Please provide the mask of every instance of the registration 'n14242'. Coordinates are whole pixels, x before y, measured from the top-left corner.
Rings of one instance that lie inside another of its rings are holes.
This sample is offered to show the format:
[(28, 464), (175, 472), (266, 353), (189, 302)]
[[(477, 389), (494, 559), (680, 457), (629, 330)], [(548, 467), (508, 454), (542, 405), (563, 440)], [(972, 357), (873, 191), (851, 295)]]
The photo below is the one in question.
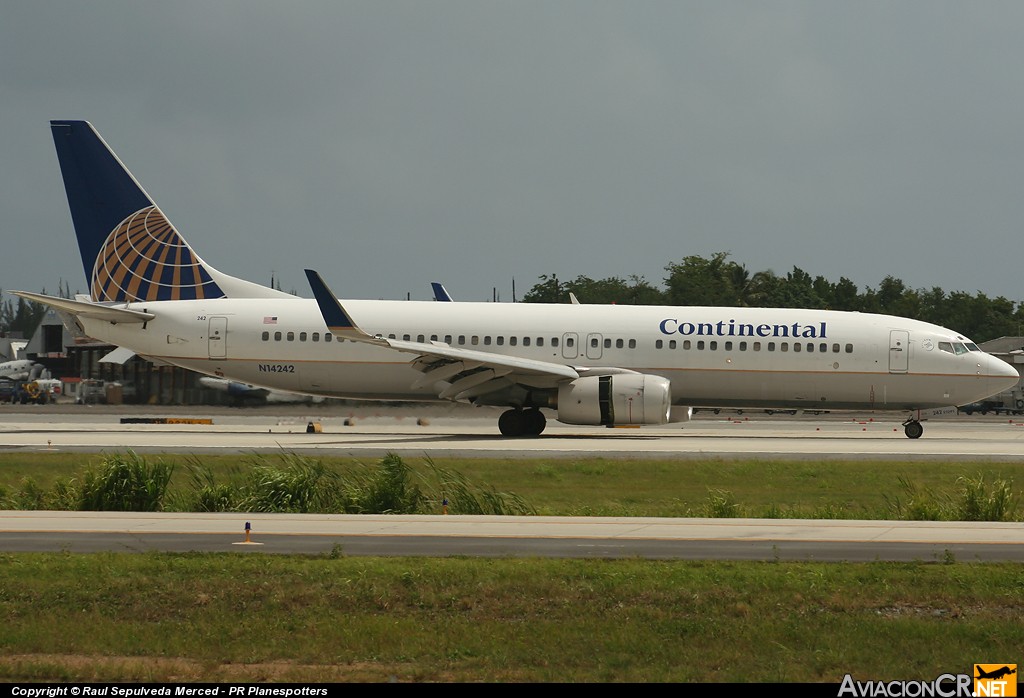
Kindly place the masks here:
[(291, 364), (259, 364), (259, 372), (280, 373), (295, 373), (295, 366)]

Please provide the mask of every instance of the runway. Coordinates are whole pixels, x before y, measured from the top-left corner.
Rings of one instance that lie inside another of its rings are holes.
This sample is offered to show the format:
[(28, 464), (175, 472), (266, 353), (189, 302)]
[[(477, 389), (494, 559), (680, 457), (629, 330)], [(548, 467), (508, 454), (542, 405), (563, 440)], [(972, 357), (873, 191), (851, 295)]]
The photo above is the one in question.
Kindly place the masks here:
[[(685, 424), (643, 429), (609, 429), (564, 426), (551, 421), (542, 437), (509, 439), (498, 436), (494, 410), (477, 412), (382, 408), (352, 412), (219, 410), (191, 415), (174, 410), (68, 409), (48, 411), (44, 408), (0, 411), (0, 452), (90, 452), (135, 450), (140, 453), (247, 453), (273, 451), (375, 457), (391, 452), (406, 455), (521, 458), (720, 458), (909, 459), (1018, 461), (1024, 457), (1024, 424), (1019, 419), (962, 417), (927, 422), (924, 437), (912, 441), (904, 436), (898, 415), (705, 415)], [(185, 551), (412, 556), (630, 557), (664, 559), (866, 561), (1024, 561), (1024, 524), (816, 520), (616, 518), (237, 514), (142, 514), (4, 511), (0, 513), (0, 551)], [(141, 414), (210, 420), (204, 424), (122, 424), (120, 419)], [(245, 522), (250, 523), (250, 540), (245, 539)]]
[(433, 556), (604, 558), (847, 561), (1024, 561), (1024, 523), (907, 522), (877, 521), (570, 517), (244, 514), (208, 514), (4, 511), (0, 513), (0, 550), (7, 552), (44, 551), (91, 552), (144, 552), (153, 550), (187, 552), (325, 554), (395, 556)]
[[(530, 457), (679, 458), (709, 457), (788, 458), (960, 459), (1017, 461), (1024, 457), (1024, 421), (1020, 418), (961, 416), (925, 422), (925, 436), (912, 440), (904, 436), (900, 414), (798, 416), (780, 415), (702, 415), (690, 422), (657, 427), (629, 428), (573, 427), (551, 421), (541, 437), (508, 439), (499, 435), (496, 425), (498, 410), (444, 410), (437, 408), (381, 408), (352, 411), (271, 413), (261, 410), (229, 410), (189, 413), (187, 417), (210, 420), (210, 424), (121, 424), (121, 417), (162, 415), (185, 417), (180, 410), (97, 410), (84, 407), (77, 411), (54, 413), (44, 407), (0, 414), (0, 451), (68, 451), (93, 452), (130, 449), (140, 452), (242, 453), (282, 451), (379, 458), (390, 451), (401, 455)], [(320, 432), (306, 433), (312, 423)]]

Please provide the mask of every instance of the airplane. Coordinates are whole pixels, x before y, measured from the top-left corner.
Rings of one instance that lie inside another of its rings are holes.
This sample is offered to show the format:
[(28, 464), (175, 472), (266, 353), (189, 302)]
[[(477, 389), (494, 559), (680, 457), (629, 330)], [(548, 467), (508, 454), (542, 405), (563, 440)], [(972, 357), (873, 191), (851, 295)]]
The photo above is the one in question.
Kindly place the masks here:
[(26, 381), (30, 379), (33, 372), (38, 375), (42, 373), (44, 366), (33, 361), (29, 360), (14, 360), (0, 363), (0, 379), (16, 381)]
[(983, 679), (999, 679), (1012, 674), (1016, 674), (1016, 668), (1011, 669), (1009, 666), (1004, 666), (995, 670), (988, 672), (978, 668), (978, 676), (974, 678)]
[(497, 428), (505, 436), (537, 436), (545, 430), (547, 410), (561, 423), (613, 427), (687, 422), (694, 407), (902, 411), (905, 436), (918, 439), (924, 431), (920, 421), (1011, 388), (1020, 378), (1016, 370), (955, 331), (918, 320), (878, 314), (805, 309), (361, 300), (338, 300), (315, 270), (306, 271), (315, 299), (301, 298), (219, 272), (197, 255), (89, 122), (59, 119), (50, 123), (90, 292), (70, 300), (23, 291), (16, 295), (68, 312), (87, 335), (118, 346), (113, 354), (140, 356), (238, 382), (325, 397), (409, 401), (456, 401), (504, 407)]
[(203, 376), (198, 379), (200, 384), (207, 388), (226, 393), (238, 404), (302, 403), (317, 402), (322, 402), (324, 398), (310, 395), (271, 389), (218, 377)]

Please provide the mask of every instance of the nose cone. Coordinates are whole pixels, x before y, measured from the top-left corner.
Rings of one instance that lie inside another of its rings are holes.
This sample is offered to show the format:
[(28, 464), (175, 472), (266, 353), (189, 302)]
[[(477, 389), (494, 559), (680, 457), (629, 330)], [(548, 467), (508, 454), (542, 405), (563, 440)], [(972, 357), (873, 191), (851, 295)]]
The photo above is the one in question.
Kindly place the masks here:
[(1021, 375), (1014, 366), (990, 354), (984, 354), (979, 364), (979, 375), (985, 379), (991, 390), (990, 395), (1012, 389), (1021, 380)]

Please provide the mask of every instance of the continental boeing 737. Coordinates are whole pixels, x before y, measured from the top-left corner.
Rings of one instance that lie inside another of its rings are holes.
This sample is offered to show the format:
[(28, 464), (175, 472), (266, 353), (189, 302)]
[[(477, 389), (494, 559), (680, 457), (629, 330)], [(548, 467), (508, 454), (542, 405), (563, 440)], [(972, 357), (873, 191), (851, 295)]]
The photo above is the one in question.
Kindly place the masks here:
[(411, 301), (338, 300), (315, 270), (306, 271), (315, 299), (300, 298), (222, 273), (200, 258), (87, 121), (52, 121), (51, 127), (90, 292), (72, 300), (19, 291), (18, 295), (66, 311), (87, 335), (118, 346), (108, 359), (123, 361), (133, 353), (213, 376), (269, 388), (335, 398), (412, 401), (447, 400), (506, 407), (497, 424), (505, 436), (539, 436), (549, 415), (565, 424), (602, 426), (659, 425), (688, 420), (693, 407), (899, 411), (908, 438), (920, 437), (923, 419), (1007, 390), (1020, 380), (1017, 371), (953, 330), (911, 319), (877, 314), (803, 309)]

